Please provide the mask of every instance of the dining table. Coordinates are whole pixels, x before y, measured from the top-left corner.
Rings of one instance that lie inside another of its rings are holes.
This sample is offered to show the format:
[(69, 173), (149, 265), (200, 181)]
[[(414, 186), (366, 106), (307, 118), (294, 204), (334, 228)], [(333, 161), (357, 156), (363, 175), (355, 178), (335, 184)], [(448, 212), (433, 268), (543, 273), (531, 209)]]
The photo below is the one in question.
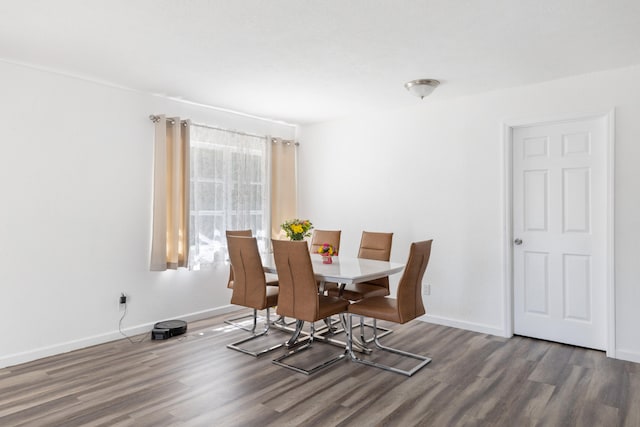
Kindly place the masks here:
[[(323, 293), (326, 283), (336, 283), (343, 287), (347, 285), (365, 282), (401, 272), (404, 268), (405, 264), (394, 262), (344, 256), (332, 256), (332, 262), (327, 264), (320, 254), (310, 254), (314, 275), (319, 285), (319, 291)], [(316, 338), (321, 341), (338, 346), (345, 346), (346, 342), (334, 338), (334, 334), (341, 332), (333, 328), (330, 319), (325, 319), (326, 327), (325, 333), (320, 333)], [(266, 273), (278, 274), (273, 254), (262, 256), (263, 268)], [(354, 338), (355, 351), (370, 352), (365, 345)], [(345, 318), (341, 314), (340, 319), (343, 331), (346, 327)], [(296, 341), (297, 337), (292, 337), (291, 342)]]
[[(374, 260), (354, 257), (342, 256), (332, 256), (332, 263), (325, 263), (322, 256), (318, 254), (311, 254), (312, 267), (316, 279), (320, 285), (320, 289), (322, 292), (325, 283), (355, 284), (364, 282), (401, 272), (404, 268), (405, 264), (395, 262)], [(272, 254), (263, 257), (263, 267), (265, 272), (278, 274)]]

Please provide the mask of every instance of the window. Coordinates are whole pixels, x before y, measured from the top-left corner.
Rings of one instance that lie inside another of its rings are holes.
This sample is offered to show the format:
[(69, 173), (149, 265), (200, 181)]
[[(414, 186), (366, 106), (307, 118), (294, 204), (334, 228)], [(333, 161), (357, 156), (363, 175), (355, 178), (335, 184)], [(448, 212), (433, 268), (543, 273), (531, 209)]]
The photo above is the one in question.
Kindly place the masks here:
[(190, 191), (190, 268), (198, 270), (212, 264), (227, 261), (226, 238), (225, 230), (251, 229), (257, 238), (261, 251), (267, 247), (269, 235), (269, 189), (267, 177), (267, 138), (201, 126), (193, 125), (191, 130)]

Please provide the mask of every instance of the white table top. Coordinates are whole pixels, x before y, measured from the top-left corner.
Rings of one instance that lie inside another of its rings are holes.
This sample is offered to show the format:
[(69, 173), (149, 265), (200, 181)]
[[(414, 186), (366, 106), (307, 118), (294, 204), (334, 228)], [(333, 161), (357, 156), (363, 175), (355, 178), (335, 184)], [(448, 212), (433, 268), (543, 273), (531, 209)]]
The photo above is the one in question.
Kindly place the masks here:
[[(392, 262), (381, 261), (341, 256), (333, 256), (333, 264), (324, 264), (322, 260), (322, 256), (315, 254), (311, 254), (312, 265), (315, 276), (317, 280), (325, 282), (333, 282), (349, 284), (363, 282), (397, 273), (404, 269), (404, 264)], [(266, 273), (277, 273), (273, 256), (263, 256), (263, 266)]]

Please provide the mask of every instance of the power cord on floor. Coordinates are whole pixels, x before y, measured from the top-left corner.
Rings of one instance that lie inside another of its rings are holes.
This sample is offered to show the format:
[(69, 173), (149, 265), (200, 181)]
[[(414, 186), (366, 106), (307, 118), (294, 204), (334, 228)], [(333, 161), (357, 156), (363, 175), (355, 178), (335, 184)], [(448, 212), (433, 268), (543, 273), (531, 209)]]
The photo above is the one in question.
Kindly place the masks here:
[(128, 310), (128, 305), (125, 298), (125, 303), (121, 303), (124, 305), (124, 311), (119, 321), (119, 333), (125, 337), (129, 342), (133, 344), (137, 344), (141, 343), (147, 339), (148, 335), (143, 335), (141, 339), (137, 340), (132, 339), (131, 337), (125, 334), (122, 330), (122, 324), (123, 320), (127, 314)]

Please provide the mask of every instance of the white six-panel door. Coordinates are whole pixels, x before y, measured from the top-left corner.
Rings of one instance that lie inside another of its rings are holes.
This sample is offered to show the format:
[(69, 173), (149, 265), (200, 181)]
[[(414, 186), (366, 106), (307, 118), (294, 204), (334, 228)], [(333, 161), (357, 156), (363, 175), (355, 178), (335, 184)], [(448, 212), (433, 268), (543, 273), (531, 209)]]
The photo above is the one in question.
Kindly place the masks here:
[(606, 125), (604, 117), (583, 120), (513, 128), (513, 227), (514, 333), (527, 336), (598, 349), (606, 349), (606, 246), (607, 242), (606, 157)]

